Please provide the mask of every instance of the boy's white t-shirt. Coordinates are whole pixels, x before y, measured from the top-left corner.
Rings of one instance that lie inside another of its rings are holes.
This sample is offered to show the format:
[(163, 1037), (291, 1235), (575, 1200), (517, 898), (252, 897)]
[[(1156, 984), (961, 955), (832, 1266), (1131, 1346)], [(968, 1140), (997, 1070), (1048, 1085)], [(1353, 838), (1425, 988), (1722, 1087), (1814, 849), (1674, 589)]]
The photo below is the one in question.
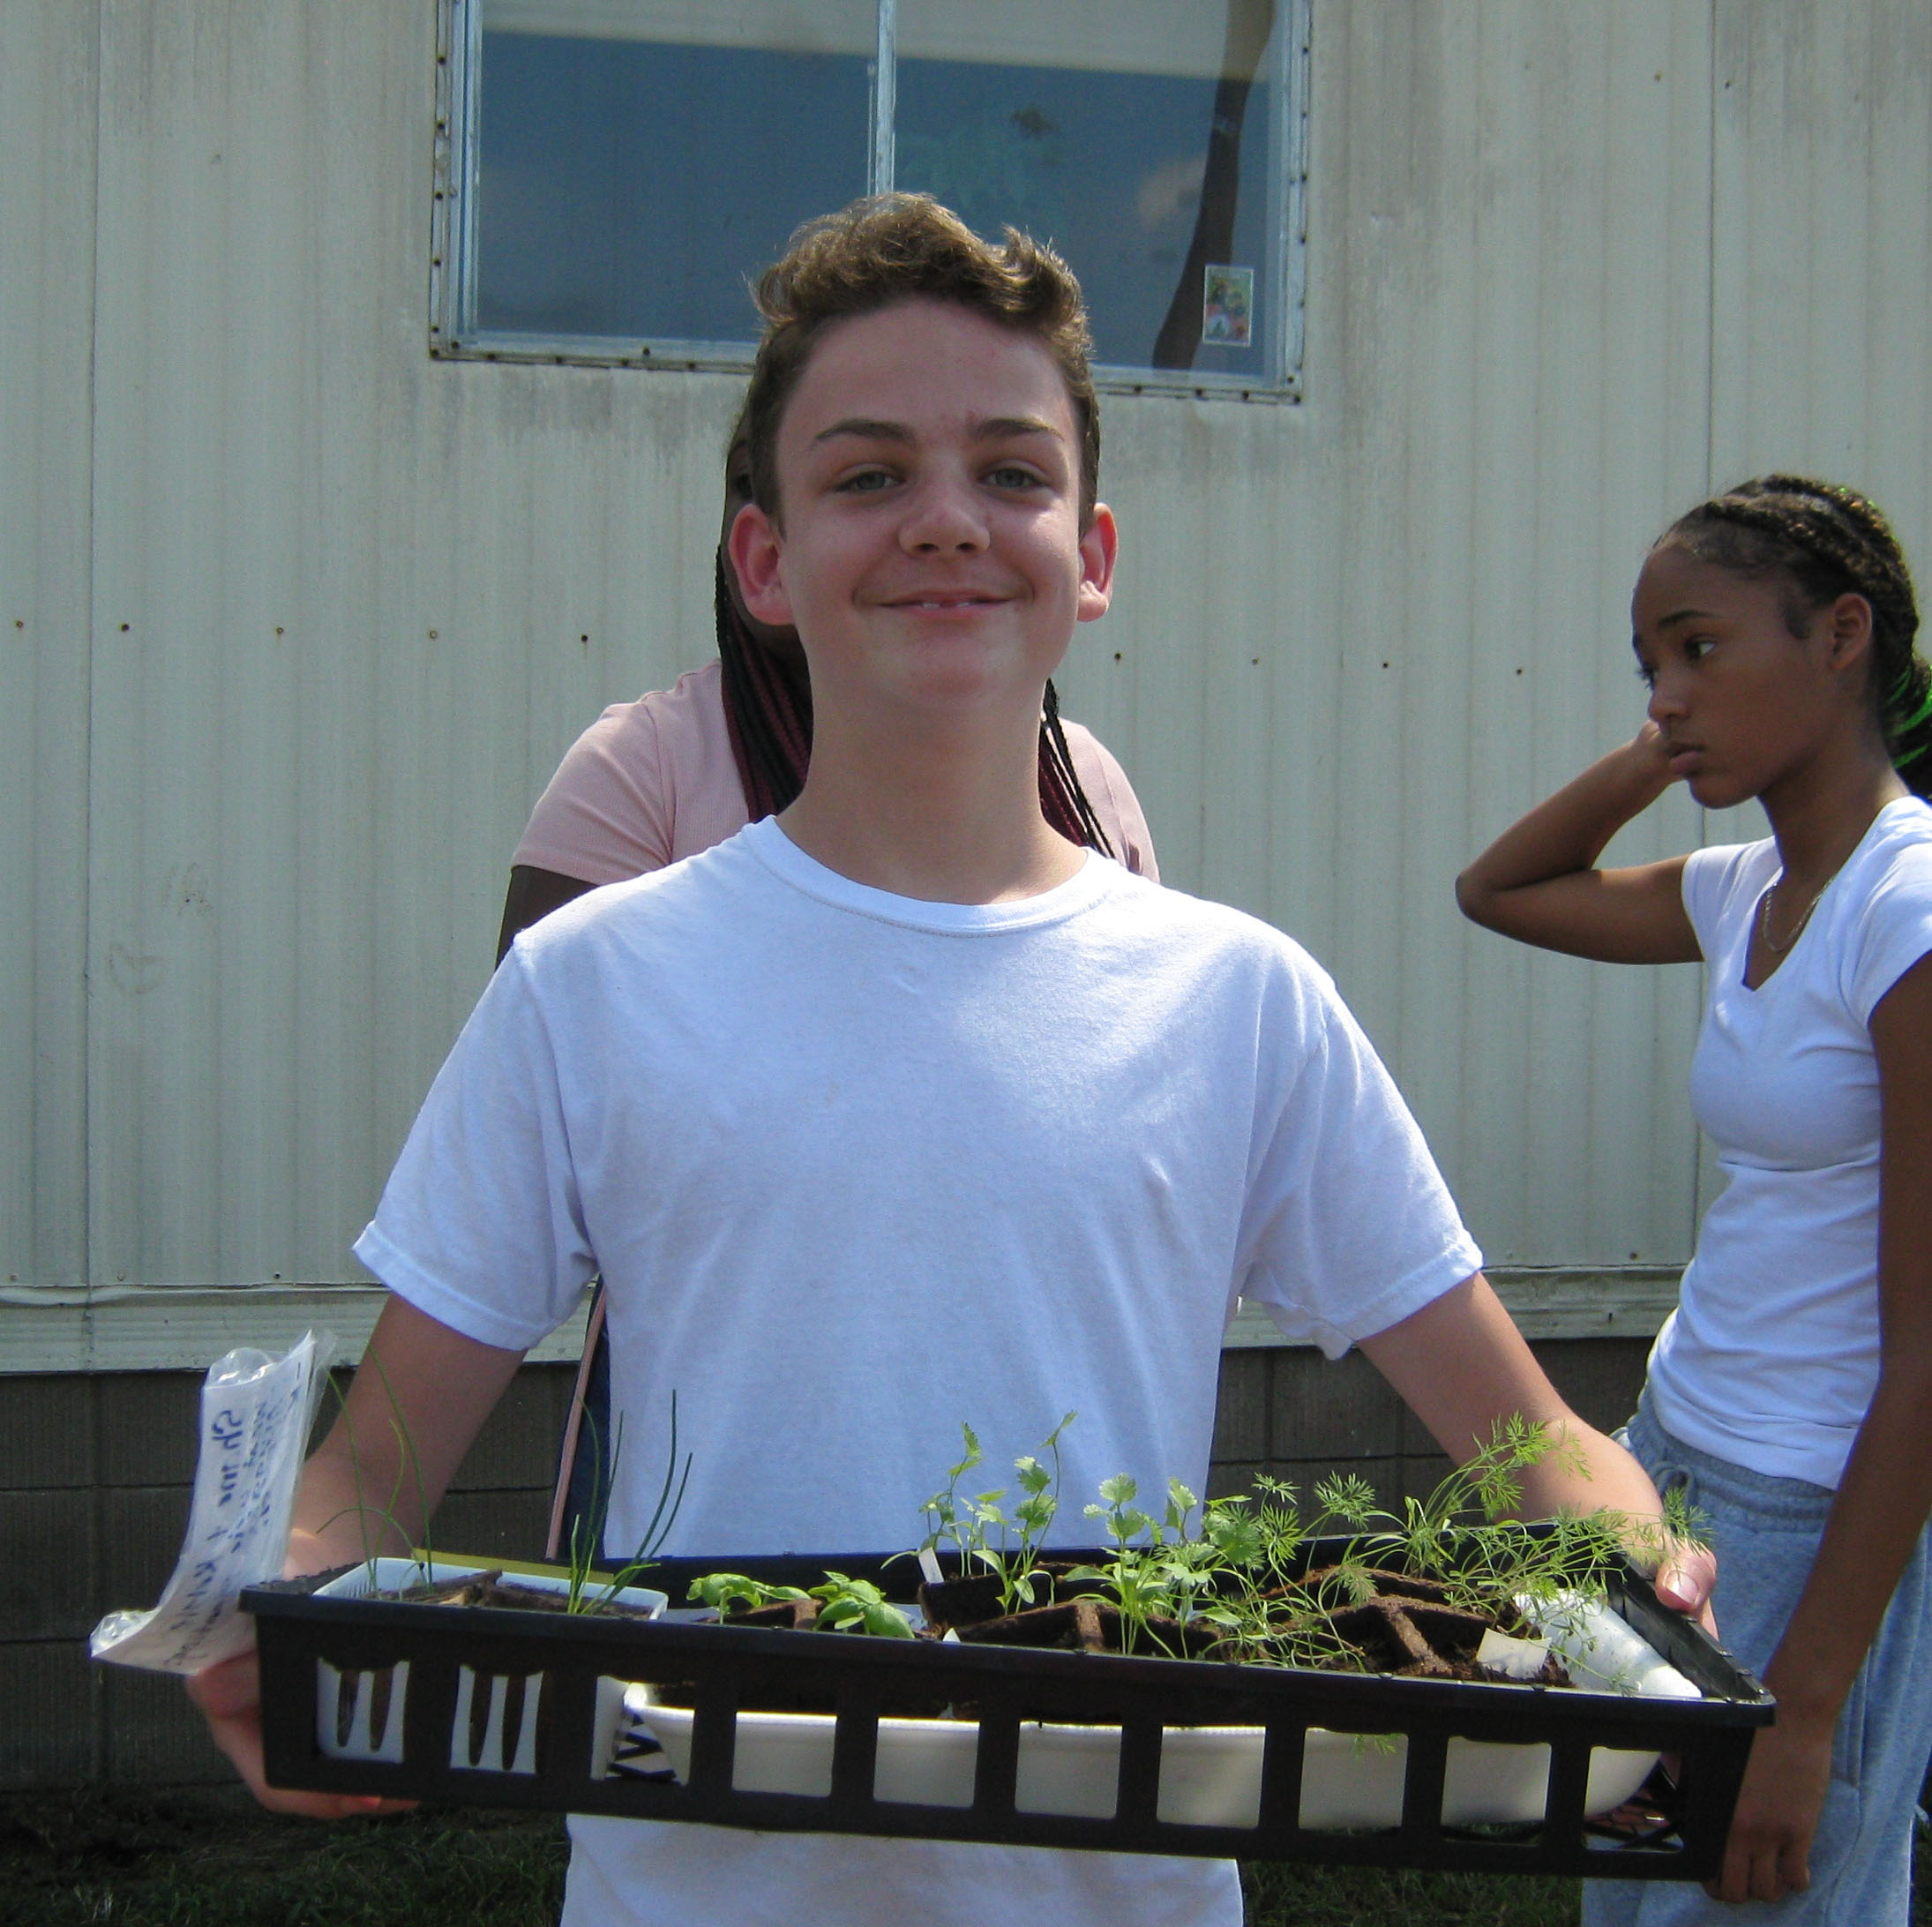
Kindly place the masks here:
[[(1060, 1543), (1092, 1542), (1083, 1509), (1104, 1478), (1127, 1471), (1153, 1496), (1173, 1477), (1201, 1491), (1211, 1443), (1221, 1334), (1238, 1294), (1265, 1304), (1285, 1331), (1337, 1354), (1430, 1302), (1481, 1263), (1401, 1098), (1325, 974), (1288, 938), (1242, 913), (1157, 888), (1093, 855), (1069, 882), (1030, 900), (977, 907), (915, 902), (858, 885), (818, 865), (768, 820), (672, 868), (590, 893), (524, 934), (480, 1002), (425, 1103), (357, 1255), (410, 1303), (483, 1344), (528, 1348), (569, 1313), (594, 1270), (607, 1288), (613, 1412), (624, 1424), (606, 1545), (627, 1551), (648, 1522), (667, 1459), (671, 1393), (691, 1477), (666, 1554), (889, 1551), (910, 1546), (970, 1421), (987, 1453), (968, 1491), (1003, 1486), (1065, 1413)], [(1064, 1922), (1239, 1922), (1239, 1896), (1224, 1863), (579, 1820), (567, 1921), (672, 1920), (977, 1923), (1067, 1893)]]
[(1759, 902), (1781, 869), (1774, 840), (1697, 851), (1685, 863), (1681, 895), (1708, 964), (1707, 1008), (1691, 1069), (1691, 1096), (1699, 1123), (1716, 1144), (1727, 1186), (1707, 1211), (1675, 1311), (1659, 1333), (1649, 1366), (1650, 1388), (1661, 1423), (1686, 1443), (1759, 1472), (1835, 1489), (1876, 1383), (1880, 1340), (1876, 1278), (1879, 1202), (1880, 1087), (1868, 1022), (1883, 995), (1932, 946), (1932, 807), (1915, 796), (1887, 805), (1824, 892), (1778, 970), (1754, 991), (1741, 980)]

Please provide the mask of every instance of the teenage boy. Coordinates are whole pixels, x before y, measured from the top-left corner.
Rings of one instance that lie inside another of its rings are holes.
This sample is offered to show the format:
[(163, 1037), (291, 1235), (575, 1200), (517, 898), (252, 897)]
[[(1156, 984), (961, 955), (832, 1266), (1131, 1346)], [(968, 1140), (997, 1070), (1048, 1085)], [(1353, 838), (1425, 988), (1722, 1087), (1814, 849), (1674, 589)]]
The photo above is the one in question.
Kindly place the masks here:
[[(614, 1404), (625, 1419), (606, 1542), (632, 1545), (647, 1517), (673, 1391), (693, 1466), (670, 1553), (719, 1555), (905, 1545), (967, 1419), (1000, 1463), (1036, 1446), (1061, 1416), (1068, 1529), (1103, 1477), (1204, 1483), (1223, 1325), (1239, 1294), (1335, 1355), (1359, 1343), (1451, 1453), (1464, 1458), (1508, 1413), (1561, 1424), (1592, 1477), (1547, 1462), (1531, 1476), (1530, 1506), (1611, 1504), (1651, 1516), (1656, 1497), (1632, 1460), (1566, 1411), (1497, 1303), (1413, 1122), (1327, 977), (1285, 936), (1235, 911), (1158, 889), (1061, 838), (1040, 814), (1036, 746), (1043, 686), (1079, 623), (1105, 611), (1116, 560), (1114, 520), (1094, 499), (1098, 428), (1077, 285), (1057, 259), (1019, 236), (994, 250), (923, 198), (887, 198), (813, 225), (759, 287), (768, 328), (748, 398), (754, 499), (731, 529), (730, 554), (753, 616), (798, 629), (810, 660), (816, 724), (809, 781), (790, 809), (685, 864), (582, 897), (518, 940), (435, 1083), (358, 1254), (393, 1289), (345, 1420), (306, 1474), (291, 1564), (311, 1571), (357, 1556), (353, 1422), (364, 1488), (416, 1495), (385, 1460), (396, 1403), (432, 1504), (527, 1348), (568, 1314), (594, 1270), (608, 1292)], [(576, 1819), (566, 1922), (967, 1923), (1007, 1918), (1239, 1923), (1241, 1900), (1226, 1863)], [(261, 1791), (247, 1661), (199, 1683), (219, 1738)], [(371, 1803), (274, 1795), (271, 1803), (329, 1814)]]

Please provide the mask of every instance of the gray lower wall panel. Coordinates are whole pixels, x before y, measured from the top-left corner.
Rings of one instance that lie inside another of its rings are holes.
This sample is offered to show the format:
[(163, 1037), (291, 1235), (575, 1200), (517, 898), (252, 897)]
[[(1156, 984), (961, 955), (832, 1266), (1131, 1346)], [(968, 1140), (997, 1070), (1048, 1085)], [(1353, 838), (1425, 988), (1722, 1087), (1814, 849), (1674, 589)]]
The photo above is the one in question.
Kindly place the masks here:
[(171, 1785), (225, 1784), (234, 1779), (233, 1769), (210, 1740), (205, 1722), (188, 1702), (183, 1683), (176, 1677), (121, 1668), (98, 1668), (103, 1678), (101, 1781), (116, 1785)]
[(93, 1495), (84, 1488), (56, 1488), (44, 1493), (0, 1492), (0, 1548), (4, 1548), (10, 1583), (0, 1590), (0, 1640), (49, 1638), (70, 1639), (84, 1636), (94, 1622), (88, 1610), (99, 1590), (97, 1513)]
[[(175, 1680), (89, 1665), (83, 1636), (107, 1609), (152, 1603), (171, 1571), (189, 1510), (199, 1376), (191, 1372), (0, 1378), (0, 1547), (26, 1583), (0, 1600), (0, 1791), (111, 1782), (184, 1785), (225, 1781), (228, 1773)], [(1262, 1471), (1294, 1482), (1304, 1495), (1331, 1472), (1367, 1478), (1387, 1503), (1431, 1488), (1447, 1465), (1398, 1399), (1359, 1353), (1331, 1365), (1313, 1350), (1246, 1348), (1225, 1353), (1208, 1497), (1244, 1491)], [(434, 1522), (435, 1544), (507, 1557), (536, 1557), (543, 1543), (558, 1435), (573, 1368), (526, 1366), (474, 1446)], [(1628, 1414), (1641, 1380), (1646, 1340), (1550, 1340), (1535, 1347), (1557, 1386), (1587, 1421), (1608, 1428)]]
[(191, 1486), (195, 1470), (202, 1375), (191, 1372), (99, 1373), (55, 1379), (91, 1399), (99, 1482), (109, 1488)]
[(99, 1479), (92, 1401), (85, 1379), (66, 1376), (11, 1377), (0, 1383), (0, 1492), (90, 1487)]
[(104, 1778), (105, 1670), (90, 1664), (83, 1641), (0, 1642), (0, 1707), (6, 1709), (0, 1723), (0, 1789), (67, 1787), (94, 1783)]

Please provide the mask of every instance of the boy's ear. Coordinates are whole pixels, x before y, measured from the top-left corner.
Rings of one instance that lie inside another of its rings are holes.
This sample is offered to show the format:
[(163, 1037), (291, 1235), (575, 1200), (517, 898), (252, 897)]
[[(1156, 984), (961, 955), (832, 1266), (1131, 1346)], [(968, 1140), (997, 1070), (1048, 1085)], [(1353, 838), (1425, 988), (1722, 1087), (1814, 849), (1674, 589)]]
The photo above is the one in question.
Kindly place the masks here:
[(778, 569), (783, 543), (775, 523), (755, 502), (745, 504), (732, 523), (726, 547), (745, 609), (754, 619), (770, 627), (782, 628), (794, 626), (790, 604)]
[(1105, 614), (1111, 601), (1111, 588), (1118, 551), (1118, 529), (1111, 510), (1104, 504), (1096, 504), (1090, 521), (1080, 542), (1082, 569), (1076, 620), (1090, 621)]

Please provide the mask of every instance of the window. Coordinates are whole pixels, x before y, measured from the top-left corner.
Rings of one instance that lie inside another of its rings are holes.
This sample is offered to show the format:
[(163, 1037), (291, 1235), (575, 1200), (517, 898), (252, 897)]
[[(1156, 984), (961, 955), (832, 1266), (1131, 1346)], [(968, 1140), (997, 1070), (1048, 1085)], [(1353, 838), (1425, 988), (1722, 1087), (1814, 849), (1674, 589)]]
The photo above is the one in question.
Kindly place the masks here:
[(712, 368), (747, 366), (757, 327), (745, 286), (802, 220), (887, 187), (931, 191), (985, 234), (1010, 223), (1052, 240), (1082, 277), (1106, 386), (1198, 393), (1293, 395), (1300, 365), (1307, 0), (448, 0), (434, 266), (434, 349), (443, 354)]

